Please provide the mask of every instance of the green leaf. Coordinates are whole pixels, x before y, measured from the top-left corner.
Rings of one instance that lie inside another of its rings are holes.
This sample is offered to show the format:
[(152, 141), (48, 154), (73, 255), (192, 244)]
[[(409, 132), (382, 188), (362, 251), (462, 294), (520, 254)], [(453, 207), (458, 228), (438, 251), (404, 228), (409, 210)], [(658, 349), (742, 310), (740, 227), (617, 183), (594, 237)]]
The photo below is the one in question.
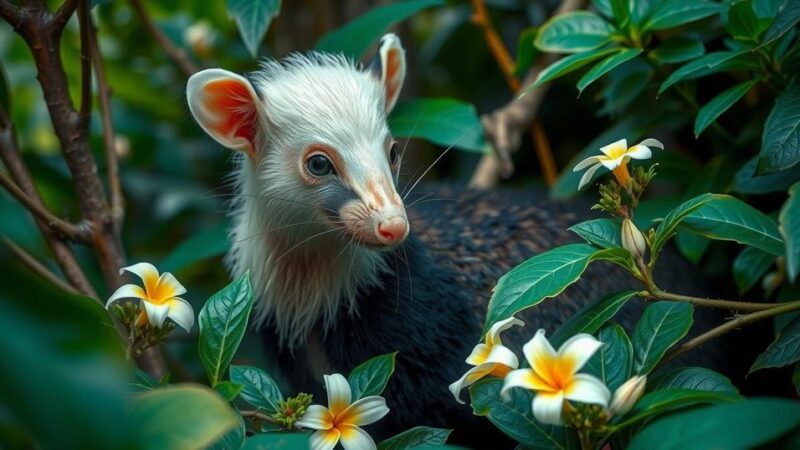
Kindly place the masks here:
[(634, 362), (633, 371), (637, 374), (647, 374), (651, 372), (669, 349), (686, 335), (693, 321), (693, 307), (689, 303), (661, 301), (649, 305), (645, 310), (635, 328), (632, 338), (634, 353)]
[(198, 384), (185, 384), (148, 391), (137, 395), (133, 411), (135, 423), (140, 431), (140, 447), (146, 449), (185, 449), (206, 447), (239, 425), (238, 415), (223, 399), (212, 390)]
[(255, 58), (259, 55), (259, 48), (273, 18), (277, 15), (281, 5), (281, 0), (227, 0), (227, 8), (231, 17), (236, 23), (243, 41), (251, 56)]
[(460, 149), (481, 153), (485, 151), (485, 140), (482, 126), (475, 108), (472, 104), (461, 102), (457, 100), (448, 98), (428, 98), (426, 99), (414, 99), (398, 102), (388, 120), (388, 124), (394, 137), (419, 137), (443, 146), (453, 146)]
[(800, 361), (800, 316), (797, 316), (782, 329), (777, 334), (776, 338), (756, 360), (750, 369), (749, 373), (766, 368), (782, 367)]
[(243, 418), (240, 414), (238, 417), (238, 425), (218, 439), (210, 446), (205, 448), (208, 450), (231, 450), (240, 449), (243, 444), (246, 432), (246, 425)]
[(250, 366), (238, 365), (232, 365), (230, 368), (230, 378), (232, 382), (237, 383), (243, 386), (240, 395), (242, 399), (259, 410), (271, 415), (279, 410), (279, 402), (283, 400), (283, 396), (277, 384), (269, 374), (258, 368)]
[(514, 71), (514, 75), (518, 77), (524, 77), (527, 72), (533, 64), (535, 59), (539, 53), (534, 45), (534, 41), (538, 33), (538, 28), (530, 27), (525, 29), (519, 34), (517, 48)]
[(615, 20), (617, 26), (622, 29), (626, 28), (630, 22), (632, 13), (634, 0), (610, 0), (613, 17)]
[(740, 63), (751, 64), (752, 62), (741, 58), (753, 58), (748, 49), (741, 51), (722, 51), (709, 53), (682, 66), (670, 74), (667, 78), (660, 86), (658, 92), (659, 95), (667, 89), (678, 82), (707, 76), (721, 71), (739, 67)]
[(634, 48), (635, 49), (627, 49), (608, 57), (594, 66), (578, 81), (577, 88), (581, 92), (592, 83), (610, 71), (624, 63), (629, 61), (641, 54), (643, 50)]
[(775, 104), (765, 124), (762, 136), (762, 142), (757, 171), (758, 175), (768, 174), (793, 167), (800, 159), (800, 77), (795, 77), (786, 89), (777, 97)]
[(778, 39), (794, 27), (800, 20), (800, 3), (790, 0), (785, 2), (772, 23), (765, 33), (763, 37), (761, 46), (768, 44)]
[(790, 280), (794, 282), (800, 270), (800, 181), (789, 189), (789, 195), (781, 210), (779, 217), (779, 228), (785, 242), (785, 256), (786, 270)]
[(730, 108), (752, 89), (759, 81), (759, 79), (747, 81), (736, 85), (724, 91), (716, 96), (699, 110), (694, 125), (694, 133), (696, 138), (722, 114)]
[(657, 5), (643, 27), (643, 31), (653, 31), (676, 27), (717, 14), (724, 10), (724, 6), (716, 2), (701, 0), (673, 0), (662, 2)]
[(623, 328), (616, 324), (611, 323), (603, 327), (596, 336), (604, 344), (587, 363), (585, 371), (598, 377), (613, 391), (630, 378), (633, 364), (633, 351), (631, 342)]
[(667, 416), (656, 420), (644, 428), (631, 442), (629, 450), (705, 449), (713, 448), (722, 449), (742, 449), (753, 448), (771, 441), (800, 425), (800, 403), (787, 399), (755, 398), (743, 402), (705, 407)]
[(649, 53), (651, 57), (665, 64), (673, 64), (688, 61), (703, 56), (705, 51), (702, 41), (689, 37), (677, 36), (667, 40)]
[(238, 396), (242, 390), (244, 386), (240, 384), (229, 381), (223, 381), (214, 386), (214, 390), (227, 401), (230, 402), (234, 400)]
[(593, 13), (586, 11), (576, 11), (559, 15), (549, 20), (540, 27), (538, 36), (534, 42), (537, 48), (545, 52), (558, 53), (575, 53), (584, 52), (598, 48), (611, 40), (611, 27), (605, 20)]
[(510, 401), (505, 401), (501, 398), (500, 393), (503, 383), (501, 379), (484, 379), (469, 387), (472, 405), (474, 415), (485, 417), (501, 431), (527, 448), (546, 449), (575, 450), (580, 448), (575, 434), (570, 428), (545, 425), (535, 420), (531, 409), (532, 397), (531, 393), (523, 389), (515, 388), (510, 391)]
[(257, 434), (246, 439), (245, 440), (241, 450), (296, 450), (309, 448), (309, 442), (310, 433), (299, 433), (273, 432), (271, 433), (265, 433)]
[(610, 72), (608, 82), (605, 88), (601, 92), (604, 102), (599, 114), (606, 115), (625, 112), (628, 105), (629, 105), (644, 91), (653, 75), (653, 67), (646, 63), (642, 58), (638, 58)]
[(621, 224), (619, 220), (604, 218), (581, 222), (567, 229), (577, 234), (588, 242), (601, 248), (616, 248), (621, 247)]
[(727, 392), (721, 392), (705, 391), (685, 389), (662, 389), (645, 394), (638, 402), (632, 411), (627, 415), (625, 420), (617, 426), (623, 428), (657, 414), (661, 414), (668, 411), (702, 403), (733, 403), (742, 399), (738, 394)]
[(558, 60), (541, 71), (538, 76), (534, 84), (533, 84), (525, 90), (523, 95), (543, 84), (547, 82), (577, 70), (589, 63), (612, 53), (618, 52), (620, 48), (606, 48), (586, 51), (574, 54)]
[(550, 341), (554, 347), (558, 347), (571, 337), (577, 334), (582, 333), (594, 334), (598, 330), (620, 310), (628, 300), (635, 296), (639, 292), (631, 291), (626, 291), (608, 295), (595, 302), (588, 304), (572, 315), (551, 335)]
[(448, 438), (452, 430), (422, 426), (417, 426), (385, 440), (377, 445), (377, 450), (402, 450), (415, 448), (423, 446), (431, 447), (444, 445)]
[(649, 379), (647, 385), (647, 392), (666, 389), (687, 389), (701, 391), (738, 393), (738, 391), (728, 378), (721, 374), (709, 369), (701, 367), (686, 367), (673, 369), (669, 371), (657, 374)]
[(767, 272), (773, 264), (775, 260), (775, 256), (754, 247), (746, 247), (739, 254), (733, 262), (732, 271), (733, 277), (740, 294), (748, 292)]
[(754, 157), (744, 164), (735, 177), (735, 184), (733, 190), (738, 193), (747, 194), (761, 194), (785, 191), (795, 183), (800, 180), (800, 163), (788, 169), (780, 171), (767, 175), (756, 176), (756, 172), (758, 163), (758, 157)]
[(212, 227), (202, 230), (183, 241), (175, 247), (169, 255), (163, 260), (159, 266), (163, 271), (175, 272), (179, 271), (205, 259), (222, 255), (230, 249), (230, 243), (228, 234), (231, 224), (227, 221), (223, 221)]
[(746, 41), (757, 41), (759, 35), (769, 26), (770, 19), (759, 19), (753, 8), (753, 2), (750, 0), (740, 0), (732, 3), (728, 9), (727, 14), (723, 14), (723, 23), (727, 31), (736, 39)]
[(200, 357), (213, 387), (220, 382), (238, 347), (245, 332), (253, 301), (253, 294), (248, 272), (223, 289), (215, 294), (208, 300), (199, 313), (199, 351)]
[(675, 242), (677, 247), (680, 252), (686, 259), (695, 264), (698, 264), (710, 245), (711, 241), (708, 239), (702, 236), (694, 234), (682, 229), (678, 229), (675, 238)]
[(483, 335), (496, 322), (510, 317), (523, 309), (534, 306), (547, 298), (556, 296), (577, 280), (591, 261), (598, 259), (606, 259), (629, 256), (628, 252), (622, 249), (613, 249), (599, 250), (589, 244), (568, 244), (539, 254), (527, 260), (502, 276), (495, 287), (489, 304)]
[(385, 354), (374, 357), (364, 362), (352, 370), (348, 378), (348, 382), (351, 389), (353, 401), (368, 396), (381, 395), (395, 369), (395, 360), (397, 352)]
[(322, 36), (317, 43), (315, 49), (322, 52), (333, 53), (342, 53), (346, 56), (356, 59), (360, 58), (369, 47), (391, 26), (410, 17), (422, 10), (436, 6), (444, 5), (444, 0), (408, 0), (410, 1), (396, 2), (374, 8), (341, 27)]

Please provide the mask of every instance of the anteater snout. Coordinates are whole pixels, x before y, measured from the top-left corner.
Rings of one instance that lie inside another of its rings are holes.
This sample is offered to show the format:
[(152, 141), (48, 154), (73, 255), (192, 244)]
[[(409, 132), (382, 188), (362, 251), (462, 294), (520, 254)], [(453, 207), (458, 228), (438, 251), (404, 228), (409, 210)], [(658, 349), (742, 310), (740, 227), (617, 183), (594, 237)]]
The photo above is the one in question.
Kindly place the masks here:
[(409, 231), (408, 220), (403, 216), (396, 216), (388, 218), (380, 219), (377, 223), (375, 229), (375, 236), (383, 245), (395, 245), (401, 243), (406, 237)]

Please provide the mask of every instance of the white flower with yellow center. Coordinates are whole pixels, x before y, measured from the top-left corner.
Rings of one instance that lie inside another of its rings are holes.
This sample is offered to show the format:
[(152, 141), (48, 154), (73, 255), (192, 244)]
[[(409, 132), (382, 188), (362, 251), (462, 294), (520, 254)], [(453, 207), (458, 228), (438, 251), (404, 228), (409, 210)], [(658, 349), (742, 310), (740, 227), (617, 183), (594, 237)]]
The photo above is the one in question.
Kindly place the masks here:
[(120, 274), (127, 271), (136, 275), (143, 281), (144, 288), (134, 284), (124, 285), (117, 289), (107, 302), (106, 306), (107, 310), (113, 303), (122, 299), (133, 298), (141, 300), (143, 307), (143, 311), (138, 317), (136, 322), (139, 327), (149, 323), (158, 328), (162, 327), (167, 317), (189, 332), (194, 323), (194, 315), (191, 305), (179, 296), (185, 294), (186, 290), (171, 273), (167, 272), (160, 274), (152, 264), (146, 263), (139, 263), (120, 269)]
[(626, 139), (622, 139), (600, 148), (603, 155), (598, 155), (589, 157), (578, 163), (573, 170), (575, 172), (589, 168), (581, 178), (578, 189), (580, 189), (591, 181), (593, 175), (600, 167), (604, 167), (612, 171), (615, 177), (620, 184), (627, 187), (630, 183), (631, 178), (627, 166), (629, 159), (637, 159), (642, 160), (651, 158), (652, 155), (651, 146), (663, 150), (664, 146), (660, 141), (649, 137), (638, 144), (628, 148)]
[(532, 406), (535, 418), (545, 424), (558, 425), (562, 424), (562, 415), (566, 400), (590, 404), (596, 404), (607, 408), (611, 393), (603, 382), (591, 375), (577, 373), (603, 344), (589, 334), (579, 334), (566, 341), (556, 352), (544, 336), (544, 330), (539, 330), (531, 341), (523, 346), (523, 352), (531, 367), (512, 371), (506, 377), (501, 393), (505, 397), (509, 388), (520, 387), (536, 391)]
[(346, 379), (340, 374), (324, 375), (328, 399), (328, 409), (320, 405), (310, 405), (297, 425), (306, 428), (317, 430), (310, 438), (308, 447), (312, 450), (332, 450), (340, 440), (345, 450), (373, 450), (377, 447), (373, 440), (360, 426), (371, 424), (385, 416), (389, 411), (385, 399), (379, 396), (368, 396), (351, 403), (351, 389)]
[(475, 366), (464, 374), (460, 379), (448, 386), (458, 403), (464, 404), (459, 395), (461, 390), (473, 384), (482, 378), (488, 375), (503, 377), (513, 369), (517, 368), (519, 364), (517, 356), (509, 349), (503, 345), (500, 336), (501, 332), (515, 325), (525, 325), (521, 320), (512, 317), (495, 323), (488, 332), (483, 343), (476, 345), (465, 363)]

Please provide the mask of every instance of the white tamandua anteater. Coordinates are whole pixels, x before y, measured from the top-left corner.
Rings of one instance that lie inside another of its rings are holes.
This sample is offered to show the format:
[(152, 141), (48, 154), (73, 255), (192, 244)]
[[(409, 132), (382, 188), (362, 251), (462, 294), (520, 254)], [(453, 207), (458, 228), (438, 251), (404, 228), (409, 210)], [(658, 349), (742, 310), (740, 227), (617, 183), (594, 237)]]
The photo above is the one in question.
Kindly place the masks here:
[[(238, 151), (231, 251), (226, 259), (234, 276), (249, 270), (257, 298), (253, 322), (262, 329), (269, 346), (278, 350), (283, 368), (296, 372), (289, 377), (305, 390), (318, 386), (323, 373), (348, 373), (354, 366), (377, 354), (398, 351), (396, 372), (385, 393), (392, 412), (382, 423), (393, 431), (418, 424), (456, 428), (456, 435), (473, 444), (490, 438), (488, 421), (472, 417), (470, 408), (455, 402), (447, 387), (469, 368), (463, 361), (478, 340), (492, 286), (503, 273), (538, 252), (575, 239), (565, 228), (579, 220), (587, 205), (565, 205), (547, 201), (540, 192), (493, 191), (484, 193), (442, 186), (430, 186), (439, 197), (450, 197), (456, 201), (424, 203), (408, 212), (397, 187), (400, 158), (386, 121), (400, 94), (406, 70), (404, 51), (397, 36), (388, 33), (381, 40), (375, 61), (364, 67), (342, 56), (317, 53), (290, 56), (283, 61), (269, 61), (246, 78), (221, 69), (207, 69), (190, 77), (187, 93), (191, 113), (203, 129), (221, 145)], [(524, 330), (508, 334), (519, 343), (541, 326), (551, 331), (587, 302), (631, 284), (623, 274), (605, 268), (587, 272), (584, 281), (520, 317), (528, 323)]]

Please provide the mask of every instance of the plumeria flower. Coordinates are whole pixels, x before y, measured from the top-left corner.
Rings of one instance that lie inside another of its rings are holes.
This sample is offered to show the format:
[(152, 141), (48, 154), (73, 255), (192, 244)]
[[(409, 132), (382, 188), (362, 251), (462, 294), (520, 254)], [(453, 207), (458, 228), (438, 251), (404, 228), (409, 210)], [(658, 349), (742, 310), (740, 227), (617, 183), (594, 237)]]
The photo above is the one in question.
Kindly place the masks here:
[(310, 405), (303, 416), (296, 424), (302, 427), (317, 430), (309, 439), (309, 449), (314, 450), (329, 450), (334, 448), (340, 440), (345, 450), (373, 450), (377, 448), (374, 441), (360, 426), (371, 424), (385, 416), (389, 411), (385, 399), (379, 396), (368, 396), (351, 403), (351, 389), (345, 377), (339, 374), (324, 375), (328, 399), (328, 409), (320, 405)]
[(517, 356), (509, 349), (503, 345), (500, 336), (501, 332), (515, 325), (525, 325), (521, 320), (512, 317), (504, 320), (496, 322), (490, 329), (485, 338), (485, 342), (475, 346), (472, 352), (466, 360), (466, 363), (475, 366), (464, 374), (460, 379), (448, 386), (458, 403), (464, 404), (459, 395), (461, 390), (473, 384), (482, 378), (488, 375), (503, 377), (513, 369), (517, 368), (519, 364)]
[(565, 399), (583, 403), (600, 405), (606, 408), (612, 394), (603, 382), (591, 375), (577, 373), (603, 344), (589, 334), (578, 334), (566, 341), (556, 352), (546, 338), (544, 330), (540, 329), (533, 338), (523, 346), (523, 352), (531, 367), (512, 371), (506, 377), (500, 394), (507, 397), (509, 388), (520, 387), (536, 391), (532, 406), (534, 416), (542, 423), (554, 425), (562, 425), (562, 413), (565, 407)]
[(637, 159), (642, 160), (651, 158), (652, 155), (651, 146), (663, 150), (664, 146), (660, 141), (649, 137), (638, 144), (628, 148), (626, 139), (622, 139), (600, 148), (600, 151), (604, 154), (589, 157), (578, 163), (573, 170), (575, 172), (583, 170), (589, 167), (582, 177), (579, 184), (579, 190), (591, 181), (593, 175), (601, 166), (611, 170), (619, 183), (623, 186), (629, 186), (631, 177), (627, 166), (629, 159)]
[(155, 327), (161, 328), (168, 317), (188, 332), (194, 324), (194, 315), (191, 305), (179, 296), (185, 294), (186, 290), (171, 273), (167, 272), (160, 274), (152, 264), (146, 263), (140, 263), (120, 269), (120, 275), (126, 271), (136, 275), (143, 281), (144, 288), (134, 284), (123, 285), (109, 298), (106, 305), (107, 310), (115, 302), (122, 299), (133, 298), (141, 300), (144, 309), (137, 320), (137, 324), (141, 326), (149, 322)]

